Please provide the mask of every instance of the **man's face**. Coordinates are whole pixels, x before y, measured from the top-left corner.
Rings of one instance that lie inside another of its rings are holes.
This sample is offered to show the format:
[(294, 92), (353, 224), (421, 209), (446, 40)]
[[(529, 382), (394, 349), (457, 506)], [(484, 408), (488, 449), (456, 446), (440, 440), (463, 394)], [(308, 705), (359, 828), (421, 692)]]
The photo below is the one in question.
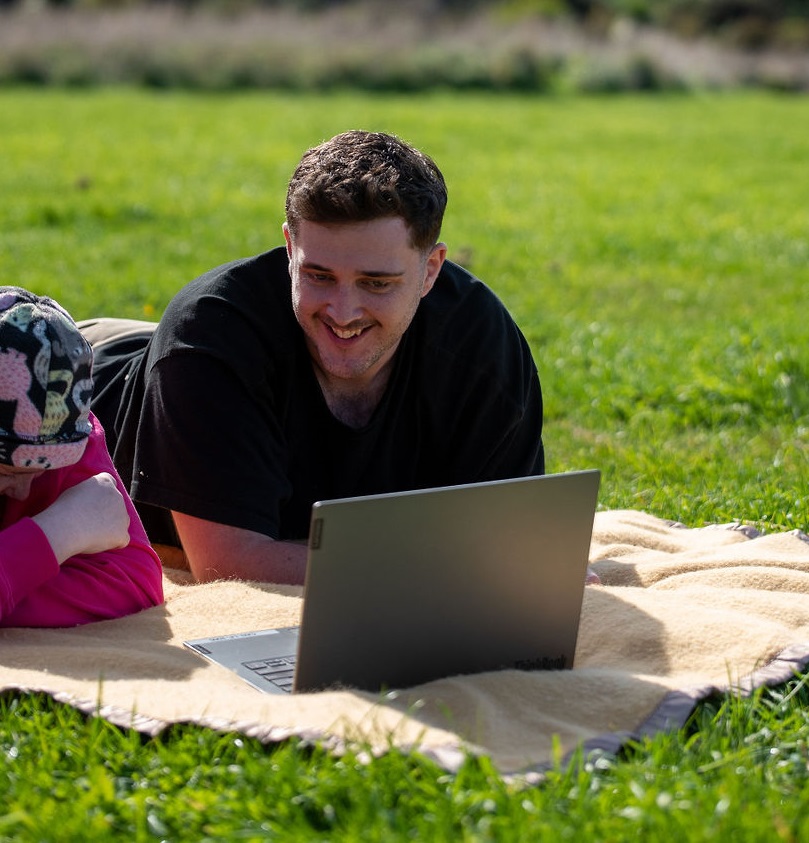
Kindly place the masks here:
[(289, 257), (294, 313), (304, 332), (309, 351), (321, 377), (335, 387), (362, 390), (389, 364), (422, 298), (432, 287), (446, 255), (445, 244), (438, 244), (426, 255), (412, 246), (405, 222), (398, 216), (359, 223), (326, 225), (302, 221), (294, 240), (285, 224), (284, 229)]

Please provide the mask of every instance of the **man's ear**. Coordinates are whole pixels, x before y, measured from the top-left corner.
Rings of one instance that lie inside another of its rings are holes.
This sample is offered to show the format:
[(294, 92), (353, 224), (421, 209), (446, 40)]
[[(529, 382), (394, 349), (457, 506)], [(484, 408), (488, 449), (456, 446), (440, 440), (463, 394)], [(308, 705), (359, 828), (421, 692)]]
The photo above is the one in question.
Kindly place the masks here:
[(292, 241), (291, 236), (289, 229), (288, 223), (284, 221), (282, 228), (283, 234), (285, 239), (288, 256), (291, 260)]
[(425, 264), (425, 277), (421, 296), (423, 297), (427, 295), (433, 287), (436, 280), (446, 258), (447, 252), (447, 248), (446, 244), (439, 242), (433, 246), (428, 255)]

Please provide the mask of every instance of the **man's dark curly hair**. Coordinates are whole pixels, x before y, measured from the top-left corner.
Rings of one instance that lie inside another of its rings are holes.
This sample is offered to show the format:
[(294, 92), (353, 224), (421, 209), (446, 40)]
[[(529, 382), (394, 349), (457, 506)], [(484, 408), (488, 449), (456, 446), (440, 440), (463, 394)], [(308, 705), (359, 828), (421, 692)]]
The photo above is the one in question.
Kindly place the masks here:
[(301, 220), (322, 224), (365, 222), (384, 217), (402, 217), (408, 227), (413, 247), (426, 252), (438, 241), (447, 200), (447, 188), (442, 174), (430, 157), (392, 135), (355, 130), (343, 133), (307, 151), (302, 158), (289, 183), (286, 201), (286, 220), (293, 238)]

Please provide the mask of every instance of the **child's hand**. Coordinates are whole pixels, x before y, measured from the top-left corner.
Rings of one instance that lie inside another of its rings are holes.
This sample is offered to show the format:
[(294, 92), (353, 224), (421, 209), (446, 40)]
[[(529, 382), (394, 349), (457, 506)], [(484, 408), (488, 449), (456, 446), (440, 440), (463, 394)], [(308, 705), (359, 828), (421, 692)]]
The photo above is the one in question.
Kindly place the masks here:
[(33, 518), (45, 534), (60, 564), (77, 554), (90, 554), (127, 546), (129, 542), (129, 517), (123, 498), (116, 485), (114, 478), (108, 473), (102, 472), (64, 491), (54, 503)]

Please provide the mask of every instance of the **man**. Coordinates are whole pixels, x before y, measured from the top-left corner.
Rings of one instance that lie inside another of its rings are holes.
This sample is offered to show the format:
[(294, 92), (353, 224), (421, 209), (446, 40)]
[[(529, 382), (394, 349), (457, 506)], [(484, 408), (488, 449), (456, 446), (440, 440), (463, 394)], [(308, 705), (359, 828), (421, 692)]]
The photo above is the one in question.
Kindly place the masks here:
[(288, 185), (284, 247), (213, 269), (183, 288), (170, 303), (158, 326), (101, 319), (82, 326), (95, 345), (97, 394), (93, 407), (106, 428), (117, 467), (128, 483), (152, 541), (167, 559), (167, 547), (180, 548), (197, 580), (233, 577), (288, 583), (303, 582), (311, 503), (317, 500), (540, 474), (544, 471), (541, 391), (528, 344), (501, 303), (486, 286), (446, 259), (447, 246), (438, 240), (447, 197), (443, 176), (430, 158), (391, 135), (352, 130), (306, 152)]

